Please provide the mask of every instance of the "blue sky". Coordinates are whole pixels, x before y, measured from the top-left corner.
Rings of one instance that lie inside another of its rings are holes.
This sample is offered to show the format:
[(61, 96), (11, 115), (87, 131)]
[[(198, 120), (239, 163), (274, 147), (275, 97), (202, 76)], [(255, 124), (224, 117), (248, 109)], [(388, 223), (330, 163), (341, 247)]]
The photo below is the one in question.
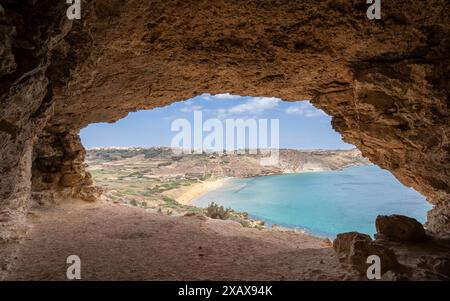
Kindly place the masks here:
[(211, 118), (217, 118), (224, 122), (227, 118), (236, 119), (279, 119), (279, 126), (280, 130), (279, 141), (281, 148), (304, 149), (348, 149), (354, 147), (343, 142), (340, 135), (331, 128), (331, 118), (322, 111), (315, 108), (308, 101), (290, 102), (284, 102), (277, 98), (263, 97), (245, 97), (226, 94), (211, 95), (204, 94), (194, 98), (165, 107), (131, 113), (126, 117), (112, 124), (106, 123), (92, 124), (81, 130), (80, 134), (83, 145), (87, 148), (113, 146), (139, 146), (143, 147), (158, 146), (170, 146), (172, 139), (176, 133), (171, 131), (171, 124), (174, 119), (183, 118), (193, 121), (193, 111), (201, 111), (203, 115), (203, 120)]

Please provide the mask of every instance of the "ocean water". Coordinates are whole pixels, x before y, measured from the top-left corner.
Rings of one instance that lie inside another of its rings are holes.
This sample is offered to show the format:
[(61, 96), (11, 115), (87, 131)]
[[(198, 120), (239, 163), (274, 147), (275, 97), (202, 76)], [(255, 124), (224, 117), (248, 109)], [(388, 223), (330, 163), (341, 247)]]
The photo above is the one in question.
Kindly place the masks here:
[(289, 174), (230, 180), (222, 187), (206, 194), (193, 202), (196, 206), (205, 207), (212, 202), (241, 211), (247, 212), (251, 217), (263, 220), (269, 225), (276, 224), (287, 227), (303, 229), (312, 234), (333, 238), (340, 232), (357, 231), (373, 235), (375, 231), (375, 217), (380, 214), (401, 214), (413, 217), (421, 222), (425, 222), (427, 211), (431, 209), (431, 205), (427, 203), (424, 197), (414, 190), (404, 186), (388, 172), (374, 165), (350, 167), (340, 171), (307, 173)]

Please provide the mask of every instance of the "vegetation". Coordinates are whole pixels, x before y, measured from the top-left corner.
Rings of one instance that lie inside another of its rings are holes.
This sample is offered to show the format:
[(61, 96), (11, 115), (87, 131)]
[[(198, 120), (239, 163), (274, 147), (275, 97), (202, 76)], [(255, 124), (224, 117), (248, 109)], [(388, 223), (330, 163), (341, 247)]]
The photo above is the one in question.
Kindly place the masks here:
[[(171, 148), (163, 147), (154, 148), (100, 149), (87, 150), (87, 162), (96, 185), (102, 187), (107, 198), (112, 201), (157, 211), (163, 214), (201, 215), (216, 219), (236, 221), (245, 227), (264, 228), (264, 223), (250, 219), (246, 213), (237, 212), (229, 208), (225, 208), (213, 202), (205, 209), (178, 203), (175, 198), (185, 193), (187, 187), (199, 182), (206, 181), (219, 177), (245, 177), (280, 173), (284, 171), (279, 167), (271, 167), (267, 169), (261, 169), (258, 155), (243, 155), (227, 154), (222, 156), (207, 154), (188, 154), (176, 155)], [(282, 150), (280, 159), (288, 165), (298, 166), (298, 162), (307, 162), (314, 161), (323, 168), (332, 170), (355, 164), (367, 164), (367, 160), (355, 151), (304, 151)]]
[(180, 204), (175, 200), (171, 198), (164, 196), (163, 199), (164, 203), (165, 201), (165, 206), (171, 208), (175, 209), (179, 207)]
[(205, 215), (211, 218), (215, 219), (219, 219), (224, 220), (229, 218), (230, 216), (231, 209), (229, 208), (226, 209), (222, 206), (220, 206), (214, 202), (213, 202), (206, 208), (206, 212)]

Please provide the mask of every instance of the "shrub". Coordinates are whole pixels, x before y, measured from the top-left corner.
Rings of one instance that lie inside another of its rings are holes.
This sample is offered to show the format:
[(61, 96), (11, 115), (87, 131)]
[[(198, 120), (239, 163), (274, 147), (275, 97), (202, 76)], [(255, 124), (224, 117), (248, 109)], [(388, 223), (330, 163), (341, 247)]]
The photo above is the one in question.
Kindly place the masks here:
[(245, 220), (239, 220), (239, 223), (244, 227), (250, 227), (251, 225), (249, 221)]
[(169, 197), (163, 196), (163, 200), (165, 203), (165, 207), (168, 207), (173, 209), (177, 209), (180, 205), (177, 201)]
[(212, 202), (206, 209), (206, 216), (207, 216), (214, 219), (219, 219), (223, 220), (228, 219), (230, 215), (231, 209), (227, 208), (226, 210), (223, 206), (220, 206), (214, 202)]

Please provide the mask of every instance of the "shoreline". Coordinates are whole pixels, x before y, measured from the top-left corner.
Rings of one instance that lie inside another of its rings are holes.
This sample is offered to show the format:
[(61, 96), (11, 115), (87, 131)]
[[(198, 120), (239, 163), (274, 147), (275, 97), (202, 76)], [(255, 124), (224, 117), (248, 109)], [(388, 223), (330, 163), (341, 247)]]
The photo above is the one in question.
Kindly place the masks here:
[(168, 196), (172, 197), (174, 200), (183, 205), (188, 205), (193, 206), (193, 201), (209, 192), (217, 189), (221, 187), (231, 178), (227, 177), (228, 178), (222, 178), (211, 180), (207, 180), (197, 183), (191, 185), (185, 188), (187, 189), (182, 191), (177, 190), (166, 194)]
[[(295, 171), (257, 175), (254, 176), (237, 178), (233, 177), (217, 178), (213, 180), (206, 180), (191, 185), (181, 189), (177, 189), (165, 194), (172, 198), (180, 204), (199, 208), (201, 208), (192, 203), (197, 199), (204, 195), (221, 187), (230, 179), (241, 179), (256, 178), (272, 176), (277, 176), (294, 174), (317, 173), (325, 172), (342, 171), (347, 168), (358, 166), (365, 166), (371, 164), (351, 164), (335, 170), (326, 170), (322, 169)], [(247, 215), (246, 220), (259, 223), (261, 222), (267, 230), (274, 231), (291, 231), (305, 235), (310, 236), (332, 242), (333, 237), (323, 233), (314, 233), (308, 229), (295, 226), (276, 223), (272, 223), (258, 217)]]
[[(211, 180), (207, 180), (190, 185), (183, 191), (178, 190), (175, 194), (182, 193), (175, 197), (174, 198), (173, 192), (169, 195), (181, 205), (193, 206), (199, 208), (193, 202), (200, 197), (223, 186), (228, 181), (234, 177), (227, 177)], [(254, 222), (258, 223), (263, 222), (262, 226), (268, 231), (289, 232), (293, 232), (332, 242), (331, 238), (325, 235), (313, 233), (313, 232), (306, 228), (301, 228), (296, 226), (292, 226), (276, 223), (269, 222), (259, 217), (248, 215), (245, 219), (250, 222)], [(271, 174), (255, 176), (256, 177), (260, 177), (280, 175), (290, 174), (288, 173), (275, 174)], [(234, 211), (234, 207), (230, 209)], [(299, 172), (298, 174), (304, 172)]]
[[(235, 177), (225, 177), (223, 178), (217, 178), (213, 180), (205, 180), (201, 182), (193, 184), (189, 186), (184, 189), (178, 189), (167, 192), (165, 195), (172, 198), (182, 205), (187, 205), (194, 206), (193, 204), (194, 200), (199, 198), (207, 193), (217, 189), (221, 187), (229, 180)], [(290, 171), (286, 172), (256, 175), (248, 177), (241, 177), (241, 179), (255, 178), (271, 176), (287, 175), (292, 174), (317, 173), (324, 172), (341, 171), (347, 168), (358, 166), (364, 166), (366, 165), (352, 164), (335, 170), (327, 170), (323, 169), (295, 171)]]

